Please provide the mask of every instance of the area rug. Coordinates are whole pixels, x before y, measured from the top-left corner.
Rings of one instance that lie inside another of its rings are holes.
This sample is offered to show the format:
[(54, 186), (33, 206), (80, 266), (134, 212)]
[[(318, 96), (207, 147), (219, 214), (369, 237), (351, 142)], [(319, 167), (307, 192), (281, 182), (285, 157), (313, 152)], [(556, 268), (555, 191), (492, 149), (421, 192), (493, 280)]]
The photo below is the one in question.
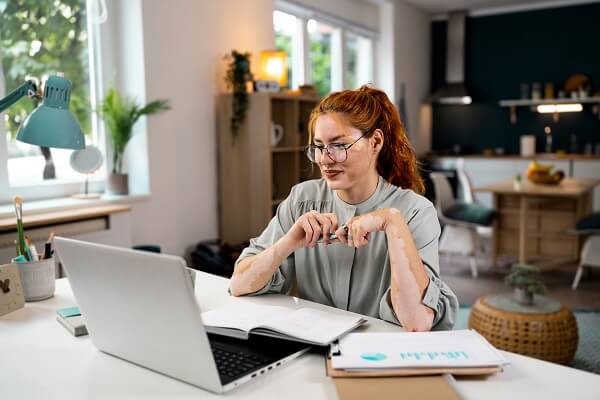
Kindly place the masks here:
[[(580, 310), (575, 310), (574, 314), (577, 321), (579, 336), (579, 341), (577, 350), (574, 358), (570, 366), (582, 370), (598, 374), (600, 374), (600, 311)], [(469, 315), (471, 310), (471, 306), (461, 306), (459, 312), (455, 329), (467, 329)]]

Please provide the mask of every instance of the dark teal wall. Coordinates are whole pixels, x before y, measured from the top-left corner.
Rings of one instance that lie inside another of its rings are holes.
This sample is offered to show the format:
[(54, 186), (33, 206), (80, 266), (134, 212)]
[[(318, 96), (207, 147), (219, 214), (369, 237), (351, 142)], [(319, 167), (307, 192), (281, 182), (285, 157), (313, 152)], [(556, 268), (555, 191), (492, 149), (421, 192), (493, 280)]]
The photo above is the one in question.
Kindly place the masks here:
[[(600, 3), (557, 8), (466, 19), (466, 81), (474, 98), (474, 104), (467, 106), (451, 106), (435, 105), (433, 112), (433, 131), (432, 146), (434, 151), (442, 152), (450, 150), (457, 143), (465, 153), (479, 153), (485, 148), (504, 147), (508, 153), (519, 153), (519, 137), (524, 134), (536, 134), (538, 151), (542, 151), (544, 146), (543, 129), (547, 124), (553, 128), (555, 149), (570, 150), (570, 133), (576, 133), (581, 153), (585, 143), (600, 143), (600, 118), (591, 112), (591, 106), (586, 106), (582, 113), (562, 113), (558, 123), (554, 123), (550, 114), (541, 115), (526, 108), (518, 108), (518, 121), (516, 125), (510, 124), (508, 109), (499, 107), (498, 101), (502, 99), (515, 99), (520, 97), (520, 83), (552, 82), (556, 90), (562, 88), (567, 76), (576, 73), (584, 73), (591, 78), (593, 87), (592, 92), (600, 91)], [(432, 25), (432, 90), (438, 89), (445, 81), (447, 21), (434, 21)]]

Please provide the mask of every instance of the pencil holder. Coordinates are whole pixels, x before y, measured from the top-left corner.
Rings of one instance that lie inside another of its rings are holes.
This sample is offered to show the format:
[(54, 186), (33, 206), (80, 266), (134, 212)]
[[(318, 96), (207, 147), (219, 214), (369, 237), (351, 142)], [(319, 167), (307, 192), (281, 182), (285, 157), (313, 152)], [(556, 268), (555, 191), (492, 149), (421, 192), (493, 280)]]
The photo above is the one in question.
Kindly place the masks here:
[(38, 301), (50, 298), (54, 295), (55, 289), (55, 259), (52, 257), (47, 259), (43, 259), (36, 261), (15, 263), (19, 271), (25, 299), (25, 301)]

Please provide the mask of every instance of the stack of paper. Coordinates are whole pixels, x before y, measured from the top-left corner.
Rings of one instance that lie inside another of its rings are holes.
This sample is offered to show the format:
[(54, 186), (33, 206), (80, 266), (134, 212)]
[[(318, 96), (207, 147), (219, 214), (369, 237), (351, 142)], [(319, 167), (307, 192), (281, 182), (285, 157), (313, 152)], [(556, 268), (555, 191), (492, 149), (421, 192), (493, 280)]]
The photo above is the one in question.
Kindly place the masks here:
[(351, 370), (397, 369), (406, 368), (422, 368), (426, 369), (435, 368), (466, 368), (499, 367), (508, 364), (508, 360), (484, 338), (473, 330), (458, 330), (456, 331), (424, 332), (412, 333), (407, 332), (389, 333), (350, 333), (342, 338), (337, 346), (332, 346), (331, 364), (334, 369)]

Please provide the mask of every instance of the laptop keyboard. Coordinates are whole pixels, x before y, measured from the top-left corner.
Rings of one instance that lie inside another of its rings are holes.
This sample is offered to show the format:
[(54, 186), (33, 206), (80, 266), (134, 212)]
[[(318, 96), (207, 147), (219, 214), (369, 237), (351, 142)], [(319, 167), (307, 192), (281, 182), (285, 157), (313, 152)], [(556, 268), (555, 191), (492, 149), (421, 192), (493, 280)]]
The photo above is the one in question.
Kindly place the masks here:
[(241, 351), (231, 351), (213, 345), (212, 350), (215, 361), (220, 375), (224, 375), (228, 377), (233, 378), (243, 375), (250, 371), (266, 365), (269, 361), (269, 359), (253, 354), (246, 353)]

